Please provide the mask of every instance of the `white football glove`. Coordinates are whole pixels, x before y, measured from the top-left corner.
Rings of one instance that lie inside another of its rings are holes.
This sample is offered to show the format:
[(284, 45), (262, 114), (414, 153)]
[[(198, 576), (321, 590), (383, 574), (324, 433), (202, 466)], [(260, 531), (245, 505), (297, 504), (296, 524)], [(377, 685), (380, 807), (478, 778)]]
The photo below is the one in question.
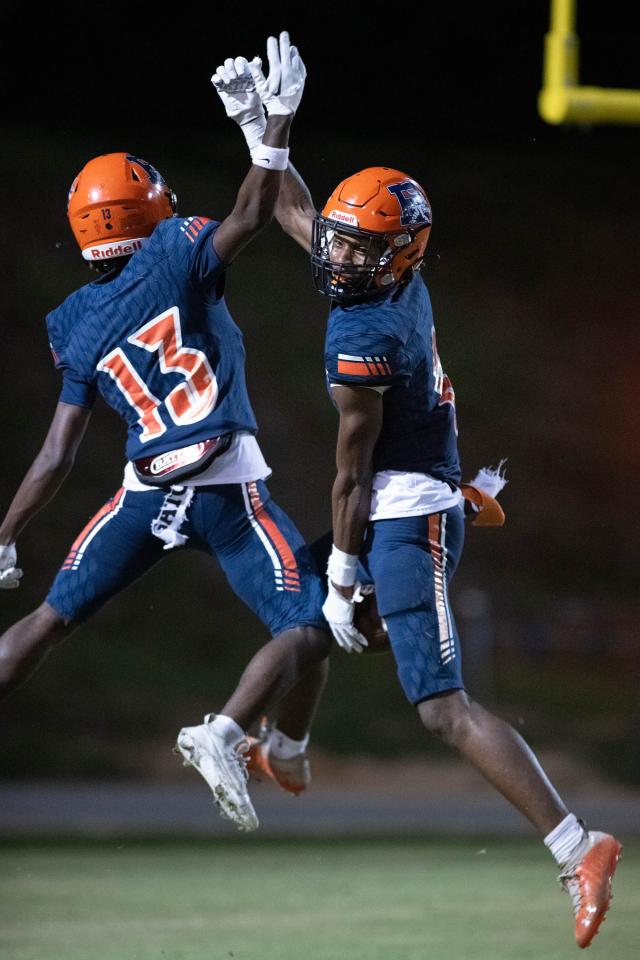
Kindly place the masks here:
[(328, 595), (322, 609), (324, 615), (339, 646), (348, 653), (355, 652), (361, 653), (368, 645), (368, 641), (357, 629), (353, 623), (355, 612), (355, 604), (364, 599), (360, 583), (355, 584), (353, 597), (350, 601), (342, 595), (329, 579), (328, 584)]
[(257, 56), (248, 65), (255, 84), (255, 88), (263, 103), (268, 115), (294, 115), (302, 98), (306, 76), (306, 68), (295, 46), (291, 46), (288, 33), (284, 30), (277, 41), (275, 37), (269, 37), (267, 41), (267, 54), (269, 65), (269, 76), (265, 78), (262, 69), (262, 60)]
[(223, 104), (227, 116), (239, 124), (249, 147), (250, 151), (261, 144), (266, 126), (266, 120), (262, 101), (255, 88), (255, 84), (246, 59), (242, 57), (226, 58), (223, 65), (218, 66), (212, 77), (211, 81)]
[(16, 567), (17, 557), (15, 544), (0, 546), (0, 589), (14, 589), (19, 586), (19, 582), (23, 574), (22, 570)]

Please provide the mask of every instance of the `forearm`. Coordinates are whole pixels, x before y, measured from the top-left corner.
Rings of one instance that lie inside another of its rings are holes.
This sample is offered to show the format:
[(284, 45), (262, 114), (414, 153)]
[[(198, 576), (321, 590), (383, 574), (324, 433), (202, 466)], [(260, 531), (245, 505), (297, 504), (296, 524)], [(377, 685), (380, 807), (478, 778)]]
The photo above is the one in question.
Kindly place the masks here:
[(300, 232), (302, 227), (310, 242), (310, 226), (316, 212), (311, 195), (304, 181), (291, 162), (284, 174), (275, 210), (275, 216), (284, 231), (300, 242)]
[(72, 467), (73, 458), (53, 459), (43, 450), (33, 463), (20, 486), (0, 527), (0, 545), (14, 543), (21, 532), (34, 516), (53, 498)]
[(372, 474), (368, 472), (356, 477), (346, 472), (338, 472), (332, 490), (333, 543), (345, 553), (353, 555), (359, 554), (366, 529), (370, 512)]
[[(283, 178), (283, 173), (253, 164), (239, 190), (233, 212), (234, 218), (241, 219), (246, 223), (247, 229), (256, 231), (266, 225), (271, 221)], [(263, 145), (279, 149), (286, 149), (292, 116), (274, 116), (269, 118), (263, 141)]]
[[(256, 149), (252, 164), (239, 190), (233, 210), (217, 229), (213, 242), (217, 254), (226, 265), (230, 264), (241, 250), (272, 220), (275, 206), (287, 161), (287, 140), (292, 117), (277, 115), (269, 118), (265, 135), (265, 143)], [(282, 155), (274, 154), (274, 149), (282, 151)]]

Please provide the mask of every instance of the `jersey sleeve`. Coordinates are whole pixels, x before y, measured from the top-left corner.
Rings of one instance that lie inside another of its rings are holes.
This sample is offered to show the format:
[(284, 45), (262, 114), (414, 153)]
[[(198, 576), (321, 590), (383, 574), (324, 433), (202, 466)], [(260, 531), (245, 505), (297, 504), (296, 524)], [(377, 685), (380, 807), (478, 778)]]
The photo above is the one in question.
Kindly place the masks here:
[(63, 384), (59, 398), (59, 402), (63, 402), (69, 404), (89, 408), (93, 406), (96, 398), (96, 385), (92, 383), (90, 384), (80, 378), (71, 371), (65, 371), (63, 374)]
[(65, 358), (65, 349), (54, 318), (50, 315), (47, 319), (47, 325), (50, 347), (55, 367), (62, 373), (63, 380), (61, 392), (58, 401), (81, 407), (92, 407), (95, 401), (97, 393), (97, 386), (95, 381), (87, 378), (77, 371), (73, 367)]
[(170, 256), (184, 268), (192, 282), (207, 289), (214, 287), (220, 287), (224, 276), (225, 266), (215, 250), (213, 239), (220, 222), (204, 217), (195, 216), (184, 219), (172, 218), (164, 222), (164, 244)]
[(391, 336), (366, 332), (359, 335), (332, 332), (327, 338), (325, 349), (325, 364), (329, 384), (343, 384), (368, 387), (387, 387), (407, 383), (411, 375), (408, 359), (402, 343)]

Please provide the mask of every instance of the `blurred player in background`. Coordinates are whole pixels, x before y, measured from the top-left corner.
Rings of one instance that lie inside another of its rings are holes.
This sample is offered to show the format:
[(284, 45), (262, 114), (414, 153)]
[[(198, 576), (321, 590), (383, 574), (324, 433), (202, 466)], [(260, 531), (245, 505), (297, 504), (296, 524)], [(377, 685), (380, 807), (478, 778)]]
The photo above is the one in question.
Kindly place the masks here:
[[(448, 584), (458, 565), (463, 546), (463, 517), (454, 390), (439, 357), (428, 291), (419, 274), (431, 228), (431, 206), (420, 184), (402, 172), (384, 167), (369, 168), (341, 182), (318, 215), (304, 183), (290, 164), (275, 211), (283, 229), (310, 254), (315, 286), (331, 302), (324, 355), (329, 391), (338, 412), (337, 473), (332, 494), (333, 542), (328, 565), (328, 596), (322, 610), (339, 645), (348, 652), (361, 652), (368, 642), (354, 622), (363, 579), (374, 582), (378, 608), (387, 628), (402, 688), (428, 730), (464, 756), (532, 823), (561, 867), (561, 878), (573, 901), (577, 945), (587, 947), (604, 919), (621, 844), (609, 834), (586, 831), (583, 823), (570, 813), (519, 733), (469, 698), (463, 687), (458, 636), (448, 598)], [(268, 40), (269, 77), (265, 79), (259, 62), (225, 61), (226, 76), (216, 85), (229, 115), (251, 127), (253, 142), (264, 119), (259, 100), (268, 108), (282, 72), (299, 59), (286, 34)]]
[[(291, 64), (269, 104), (269, 118), (231, 213), (221, 223), (201, 216), (178, 217), (175, 197), (155, 167), (131, 154), (115, 153), (92, 159), (74, 180), (69, 194), (68, 217), (84, 258), (100, 276), (74, 293), (46, 317), (54, 362), (63, 375), (62, 391), (48, 435), (0, 526), (0, 588), (19, 586), (15, 541), (28, 522), (54, 496), (70, 469), (88, 423), (97, 391), (128, 424), (127, 461), (122, 488), (104, 505), (77, 537), (43, 604), (0, 637), (0, 694), (5, 695), (36, 668), (49, 651), (121, 589), (143, 574), (170, 549), (196, 548), (216, 556), (236, 594), (258, 615), (274, 636), (252, 659), (222, 712), (180, 732), (176, 749), (207, 779), (222, 813), (244, 829), (255, 829), (258, 821), (246, 788), (245, 731), (271, 703), (285, 697), (281, 714), (285, 749), (301, 752), (323, 681), (330, 639), (320, 611), (325, 594), (300, 535), (288, 516), (270, 499), (264, 480), (271, 474), (256, 440), (257, 427), (246, 389), (242, 335), (229, 314), (223, 296), (226, 268), (272, 217), (287, 160), (289, 128), (302, 95), (305, 76), (299, 65)], [(288, 702), (296, 713), (288, 728)]]

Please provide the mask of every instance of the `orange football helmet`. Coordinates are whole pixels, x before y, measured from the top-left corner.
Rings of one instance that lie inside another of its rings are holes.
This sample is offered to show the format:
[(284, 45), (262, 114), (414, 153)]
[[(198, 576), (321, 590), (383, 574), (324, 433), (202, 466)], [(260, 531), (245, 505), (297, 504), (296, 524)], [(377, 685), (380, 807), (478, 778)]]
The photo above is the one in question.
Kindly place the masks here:
[(67, 214), (74, 235), (81, 249), (83, 258), (90, 261), (104, 261), (135, 253), (154, 229), (158, 222), (173, 215), (176, 210), (176, 196), (155, 168), (147, 162), (128, 153), (113, 153), (99, 156), (89, 161), (75, 178), (69, 191)]
[[(311, 259), (315, 285), (319, 292), (341, 301), (358, 300), (388, 292), (400, 283), (407, 273), (420, 268), (428, 241), (432, 219), (430, 203), (424, 191), (416, 181), (400, 171), (386, 167), (371, 167), (349, 177), (339, 184), (329, 198), (323, 210), (314, 218)], [(357, 242), (358, 256), (351, 259), (362, 261), (348, 263), (333, 250), (336, 236), (354, 249)]]

